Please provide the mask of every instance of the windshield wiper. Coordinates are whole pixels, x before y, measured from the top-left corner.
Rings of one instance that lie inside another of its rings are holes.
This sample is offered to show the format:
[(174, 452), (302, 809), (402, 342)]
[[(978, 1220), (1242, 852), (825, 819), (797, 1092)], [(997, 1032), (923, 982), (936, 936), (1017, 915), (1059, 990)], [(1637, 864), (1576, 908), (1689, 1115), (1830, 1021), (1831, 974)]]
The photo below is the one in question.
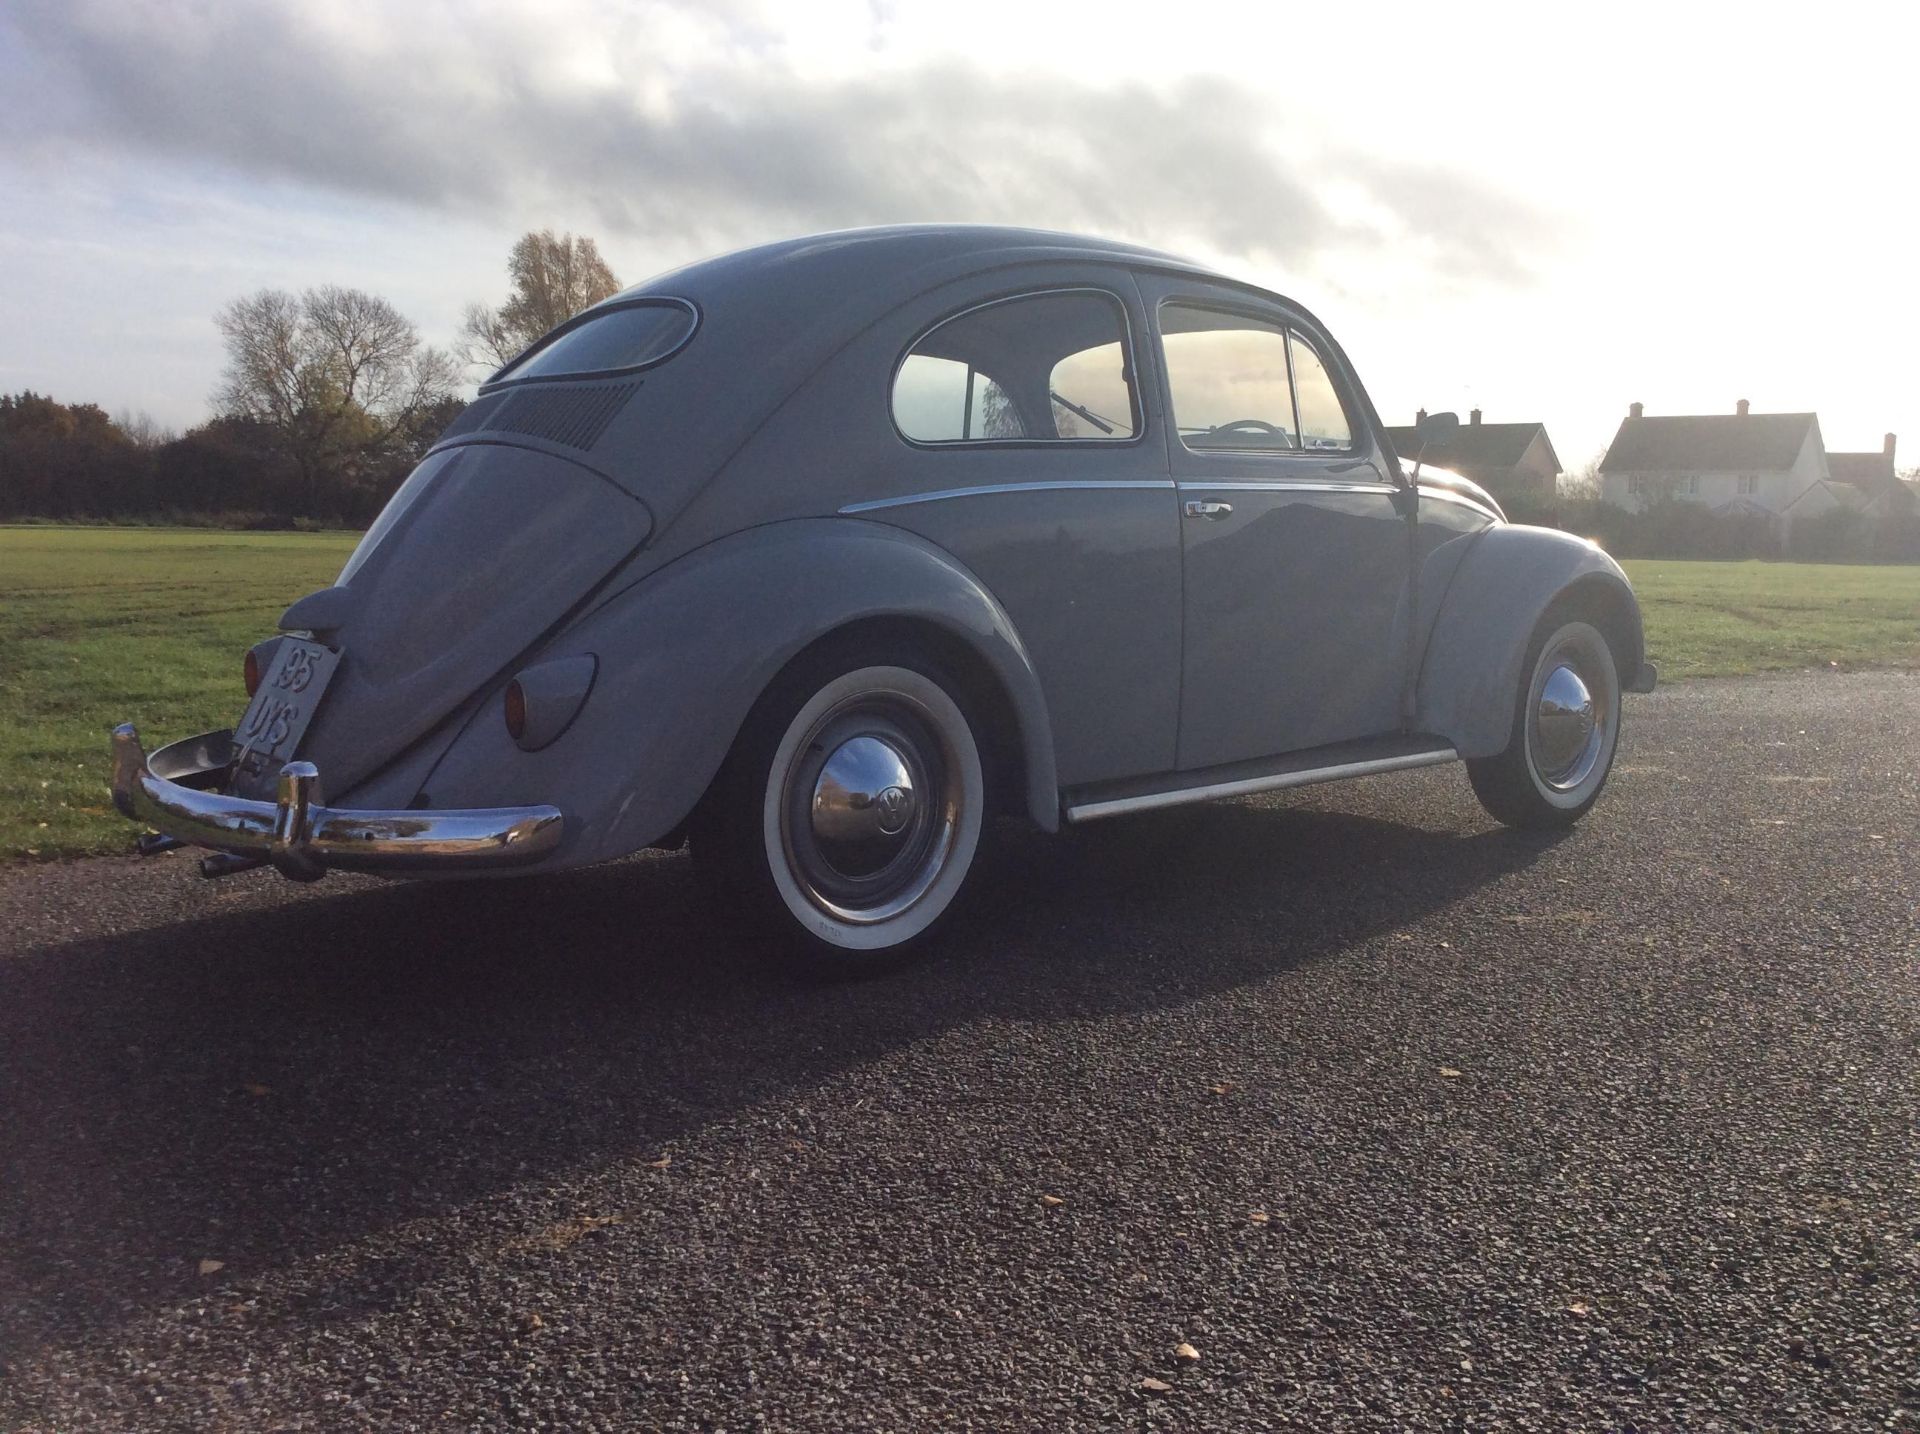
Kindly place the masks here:
[(1065, 409), (1091, 423), (1103, 433), (1110, 435), (1116, 431), (1116, 424), (1104, 419), (1088, 409), (1066, 399), (1056, 391), (1050, 390), (1050, 398)]

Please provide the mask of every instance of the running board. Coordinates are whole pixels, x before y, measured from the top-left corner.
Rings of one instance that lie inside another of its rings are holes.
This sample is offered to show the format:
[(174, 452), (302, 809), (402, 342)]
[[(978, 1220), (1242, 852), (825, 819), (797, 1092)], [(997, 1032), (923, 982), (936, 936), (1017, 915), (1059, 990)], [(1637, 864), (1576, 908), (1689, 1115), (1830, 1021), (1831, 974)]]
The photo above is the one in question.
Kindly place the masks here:
[(1065, 821), (1075, 823), (1178, 805), (1443, 764), (1459, 759), (1454, 748), (1436, 738), (1415, 736), (1336, 744), (1284, 756), (1071, 789), (1062, 795)]

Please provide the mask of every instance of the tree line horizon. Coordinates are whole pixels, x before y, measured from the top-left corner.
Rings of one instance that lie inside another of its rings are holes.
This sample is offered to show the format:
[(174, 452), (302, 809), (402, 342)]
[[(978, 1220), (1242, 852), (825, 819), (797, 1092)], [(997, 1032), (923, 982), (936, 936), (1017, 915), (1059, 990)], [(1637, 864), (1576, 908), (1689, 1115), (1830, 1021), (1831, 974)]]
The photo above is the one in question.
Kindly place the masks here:
[(326, 283), (297, 293), (269, 288), (233, 300), (214, 316), (227, 354), (208, 420), (175, 434), (142, 414), (109, 415), (97, 403), (64, 403), (30, 390), (0, 396), (0, 520), (166, 522), (239, 527), (359, 527), (369, 523), (414, 465), (467, 403), (458, 393), (471, 371), (492, 372), (572, 315), (618, 292), (620, 285), (592, 238), (547, 229), (525, 233), (508, 253), (509, 294), (501, 304), (470, 303), (450, 351), (431, 346), (393, 303), (363, 290)]
[[(262, 529), (364, 528), (467, 403), (457, 391), (475, 368), (491, 373), (576, 313), (620, 291), (593, 238), (548, 229), (525, 233), (508, 252), (509, 295), (499, 305), (469, 304), (451, 350), (433, 348), (388, 300), (331, 283), (293, 292), (267, 289), (233, 300), (215, 315), (227, 359), (208, 420), (176, 435), (141, 415), (110, 416), (95, 403), (64, 403), (30, 391), (0, 396), (0, 522), (156, 523)], [(1636, 512), (1603, 502), (1591, 466), (1564, 481), (1553, 500), (1508, 498), (1509, 517), (1591, 536), (1615, 556), (1920, 561), (1920, 514), (1873, 526), (1844, 509), (1796, 526), (1792, 537), (1753, 514), (1719, 513), (1670, 498)]]

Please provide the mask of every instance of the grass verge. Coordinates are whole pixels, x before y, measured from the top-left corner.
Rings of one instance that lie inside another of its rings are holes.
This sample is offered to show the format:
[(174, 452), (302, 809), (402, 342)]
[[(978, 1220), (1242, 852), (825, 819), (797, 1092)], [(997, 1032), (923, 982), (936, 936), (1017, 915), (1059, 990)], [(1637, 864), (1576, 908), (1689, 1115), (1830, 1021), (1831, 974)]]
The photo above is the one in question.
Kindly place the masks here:
[[(243, 533), (202, 530), (0, 527), (0, 861), (124, 851), (132, 829), (112, 808), (106, 789), (108, 733), (121, 720), (135, 721), (151, 745), (236, 722), (245, 705), (239, 665), (246, 647), (270, 632), (288, 601), (331, 582), (356, 540), (357, 534)], [(1649, 653), (1667, 679), (1810, 667), (1920, 666), (1920, 568), (1637, 561), (1626, 563), (1645, 609)]]

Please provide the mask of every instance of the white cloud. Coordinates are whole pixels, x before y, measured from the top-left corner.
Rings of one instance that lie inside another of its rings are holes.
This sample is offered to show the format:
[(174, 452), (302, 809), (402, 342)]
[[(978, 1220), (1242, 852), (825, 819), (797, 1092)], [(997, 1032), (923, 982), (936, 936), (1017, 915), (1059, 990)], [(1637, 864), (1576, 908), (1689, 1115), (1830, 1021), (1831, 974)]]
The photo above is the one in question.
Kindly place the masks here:
[(1189, 0), (1179, 8), (973, 0), (966, 6), (828, 0), (798, 8), (757, 0), (549, 0), (545, 3), (159, 3), (155, 0), (13, 0), (0, 30), (0, 248), (13, 281), (0, 290), (0, 364), (113, 408), (146, 395), (175, 423), (194, 419), (219, 360), (210, 314), (224, 300), (263, 283), (347, 282), (385, 293), (444, 341), (464, 299), (498, 297), (505, 248), (522, 229), (550, 224), (594, 233), (627, 279), (722, 247), (812, 229), (911, 219), (996, 220), (1083, 229), (1184, 250), (1300, 294), (1341, 334), (1390, 418), (1424, 402), (1548, 420), (1569, 464), (1603, 442), (1630, 398), (1661, 411), (1755, 405), (1820, 408), (1831, 440), (1860, 445), (1903, 420), (1920, 440), (1920, 375), (1890, 320), (1920, 300), (1905, 251), (1913, 198), (1894, 166), (1913, 129), (1900, 70), (1915, 21), (1832, 3), (1811, 19), (1627, 4), (1596, 16), (1536, 5), (1263, 7)]

